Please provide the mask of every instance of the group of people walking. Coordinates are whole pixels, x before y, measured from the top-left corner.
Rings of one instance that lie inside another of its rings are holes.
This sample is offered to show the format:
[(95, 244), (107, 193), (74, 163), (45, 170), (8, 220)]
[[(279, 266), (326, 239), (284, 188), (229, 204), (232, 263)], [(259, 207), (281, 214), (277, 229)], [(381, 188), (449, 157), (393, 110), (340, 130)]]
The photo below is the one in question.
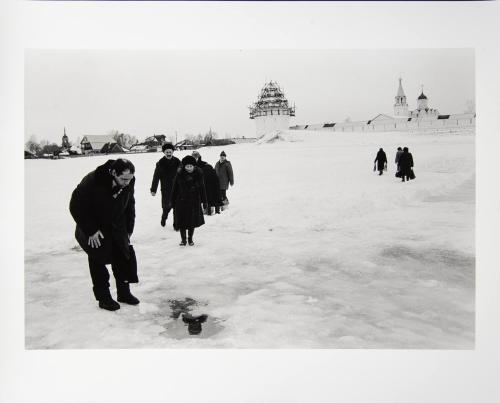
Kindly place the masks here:
[[(130, 241), (135, 222), (135, 167), (128, 159), (119, 159), (108, 161), (85, 176), (72, 194), (70, 204), (70, 211), (76, 223), (75, 237), (82, 248), (87, 254), (94, 294), (100, 308), (112, 311), (120, 308), (119, 302), (136, 306), (140, 301), (130, 293), (129, 283), (138, 283), (135, 253)], [(204, 224), (204, 213), (208, 215), (217, 214), (229, 203), (226, 192), (230, 185), (234, 186), (234, 178), (231, 163), (227, 159), (223, 150), (214, 168), (203, 160), (198, 150), (180, 160), (174, 156), (174, 145), (166, 143), (162, 148), (164, 155), (156, 165), (150, 190), (152, 196), (155, 196), (160, 184), (162, 213), (160, 223), (164, 227), (171, 211), (173, 210), (173, 228), (181, 234), (181, 246), (194, 245), (193, 237), (195, 228)], [(116, 282), (118, 303), (113, 299), (110, 292), (109, 274), (105, 264), (110, 264)]]
[(234, 185), (234, 177), (231, 163), (226, 158), (226, 153), (222, 151), (214, 169), (211, 165), (204, 161), (198, 151), (193, 151), (191, 155), (186, 156), (181, 160), (174, 156), (174, 148), (172, 144), (166, 143), (162, 148), (164, 155), (156, 164), (150, 191), (152, 196), (156, 195), (158, 184), (161, 183), (161, 198), (162, 212), (160, 224), (164, 227), (170, 211), (173, 209), (173, 226), (176, 231), (180, 231), (181, 237), (181, 246), (194, 245), (193, 239), (194, 229), (204, 224), (204, 213), (208, 215), (219, 214), (225, 205), (229, 203), (226, 193), (229, 185)]
[[(413, 171), (413, 166), (414, 166), (412, 154), (409, 151), (408, 147), (403, 147), (405, 148), (398, 147), (396, 154), (395, 161), (397, 168), (395, 176), (402, 178), (402, 182), (409, 181), (407, 180), (415, 179), (415, 175)], [(385, 151), (381, 147), (378, 152), (374, 161), (374, 171), (379, 170), (379, 176), (382, 175), (384, 170), (387, 170), (387, 157)]]

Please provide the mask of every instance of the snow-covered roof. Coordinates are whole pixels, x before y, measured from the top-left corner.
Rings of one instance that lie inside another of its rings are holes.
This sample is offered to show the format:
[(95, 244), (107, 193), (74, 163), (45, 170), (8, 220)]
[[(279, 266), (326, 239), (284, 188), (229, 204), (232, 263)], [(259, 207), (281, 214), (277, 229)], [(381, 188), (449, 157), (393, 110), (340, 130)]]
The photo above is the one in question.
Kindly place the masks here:
[(397, 119), (393, 116), (392, 116), (385, 114), (378, 114), (378, 115), (371, 119), (370, 121), (372, 122), (376, 120), (393, 120)]
[(132, 150), (145, 150), (149, 147), (146, 145), (134, 145), (129, 149)]
[(116, 143), (116, 142), (111, 135), (84, 135), (81, 141), (81, 144), (88, 143), (90, 144), (93, 150), (100, 150), (105, 144), (112, 143)]
[(82, 140), (83, 143), (85, 140), (89, 142), (95, 141), (98, 142), (115, 142), (115, 141), (111, 135), (85, 135)]
[(470, 119), (475, 118), (475, 113), (473, 112), (465, 112), (467, 113), (453, 114), (449, 115), (450, 117), (450, 119)]

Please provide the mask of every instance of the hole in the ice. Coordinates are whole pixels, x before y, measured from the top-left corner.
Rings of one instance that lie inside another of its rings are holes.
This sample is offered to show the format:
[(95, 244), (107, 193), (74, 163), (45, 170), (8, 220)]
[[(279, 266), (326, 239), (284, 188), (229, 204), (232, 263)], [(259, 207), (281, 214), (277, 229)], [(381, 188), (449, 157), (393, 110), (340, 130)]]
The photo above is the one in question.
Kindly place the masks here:
[(176, 339), (180, 339), (193, 337), (206, 338), (210, 337), (221, 331), (223, 327), (217, 318), (213, 318), (205, 314), (193, 314), (191, 310), (200, 305), (197, 301), (191, 298), (186, 298), (183, 300), (169, 300), (169, 303), (171, 311), (170, 316), (173, 320), (163, 325), (166, 330), (159, 334), (167, 337), (171, 337)]

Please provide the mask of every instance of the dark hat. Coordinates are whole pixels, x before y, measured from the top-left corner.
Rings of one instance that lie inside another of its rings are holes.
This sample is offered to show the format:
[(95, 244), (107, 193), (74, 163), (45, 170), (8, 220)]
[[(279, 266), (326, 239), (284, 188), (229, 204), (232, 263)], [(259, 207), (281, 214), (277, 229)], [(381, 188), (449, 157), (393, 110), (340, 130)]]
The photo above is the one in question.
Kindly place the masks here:
[(196, 160), (193, 156), (189, 155), (186, 155), (182, 160), (182, 165), (185, 166), (189, 164), (192, 165), (196, 165)]
[(169, 143), (166, 143), (162, 145), (162, 149), (163, 153), (166, 149), (168, 149), (174, 150), (174, 148), (173, 144)]
[(220, 154), (220, 156), (226, 156), (226, 154), (223, 150)]
[(409, 151), (408, 147), (404, 147), (403, 150), (404, 152), (408, 152)]

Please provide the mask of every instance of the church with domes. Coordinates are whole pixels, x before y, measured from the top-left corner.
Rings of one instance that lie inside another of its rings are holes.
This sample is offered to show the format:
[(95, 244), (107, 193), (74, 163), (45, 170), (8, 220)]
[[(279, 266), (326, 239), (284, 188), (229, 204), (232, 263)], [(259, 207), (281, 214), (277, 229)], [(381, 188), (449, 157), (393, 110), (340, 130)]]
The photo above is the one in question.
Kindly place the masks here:
[(340, 132), (367, 132), (390, 131), (413, 131), (450, 132), (465, 129), (475, 131), (475, 125), (476, 115), (474, 111), (452, 114), (440, 114), (438, 109), (429, 107), (429, 98), (425, 95), (422, 87), (421, 92), (416, 101), (416, 109), (410, 111), (402, 83), (402, 78), (399, 78), (399, 85), (394, 99), (393, 114), (381, 113), (370, 119), (361, 121), (328, 122), (317, 124), (296, 125), (289, 129), (308, 130), (320, 130)]

